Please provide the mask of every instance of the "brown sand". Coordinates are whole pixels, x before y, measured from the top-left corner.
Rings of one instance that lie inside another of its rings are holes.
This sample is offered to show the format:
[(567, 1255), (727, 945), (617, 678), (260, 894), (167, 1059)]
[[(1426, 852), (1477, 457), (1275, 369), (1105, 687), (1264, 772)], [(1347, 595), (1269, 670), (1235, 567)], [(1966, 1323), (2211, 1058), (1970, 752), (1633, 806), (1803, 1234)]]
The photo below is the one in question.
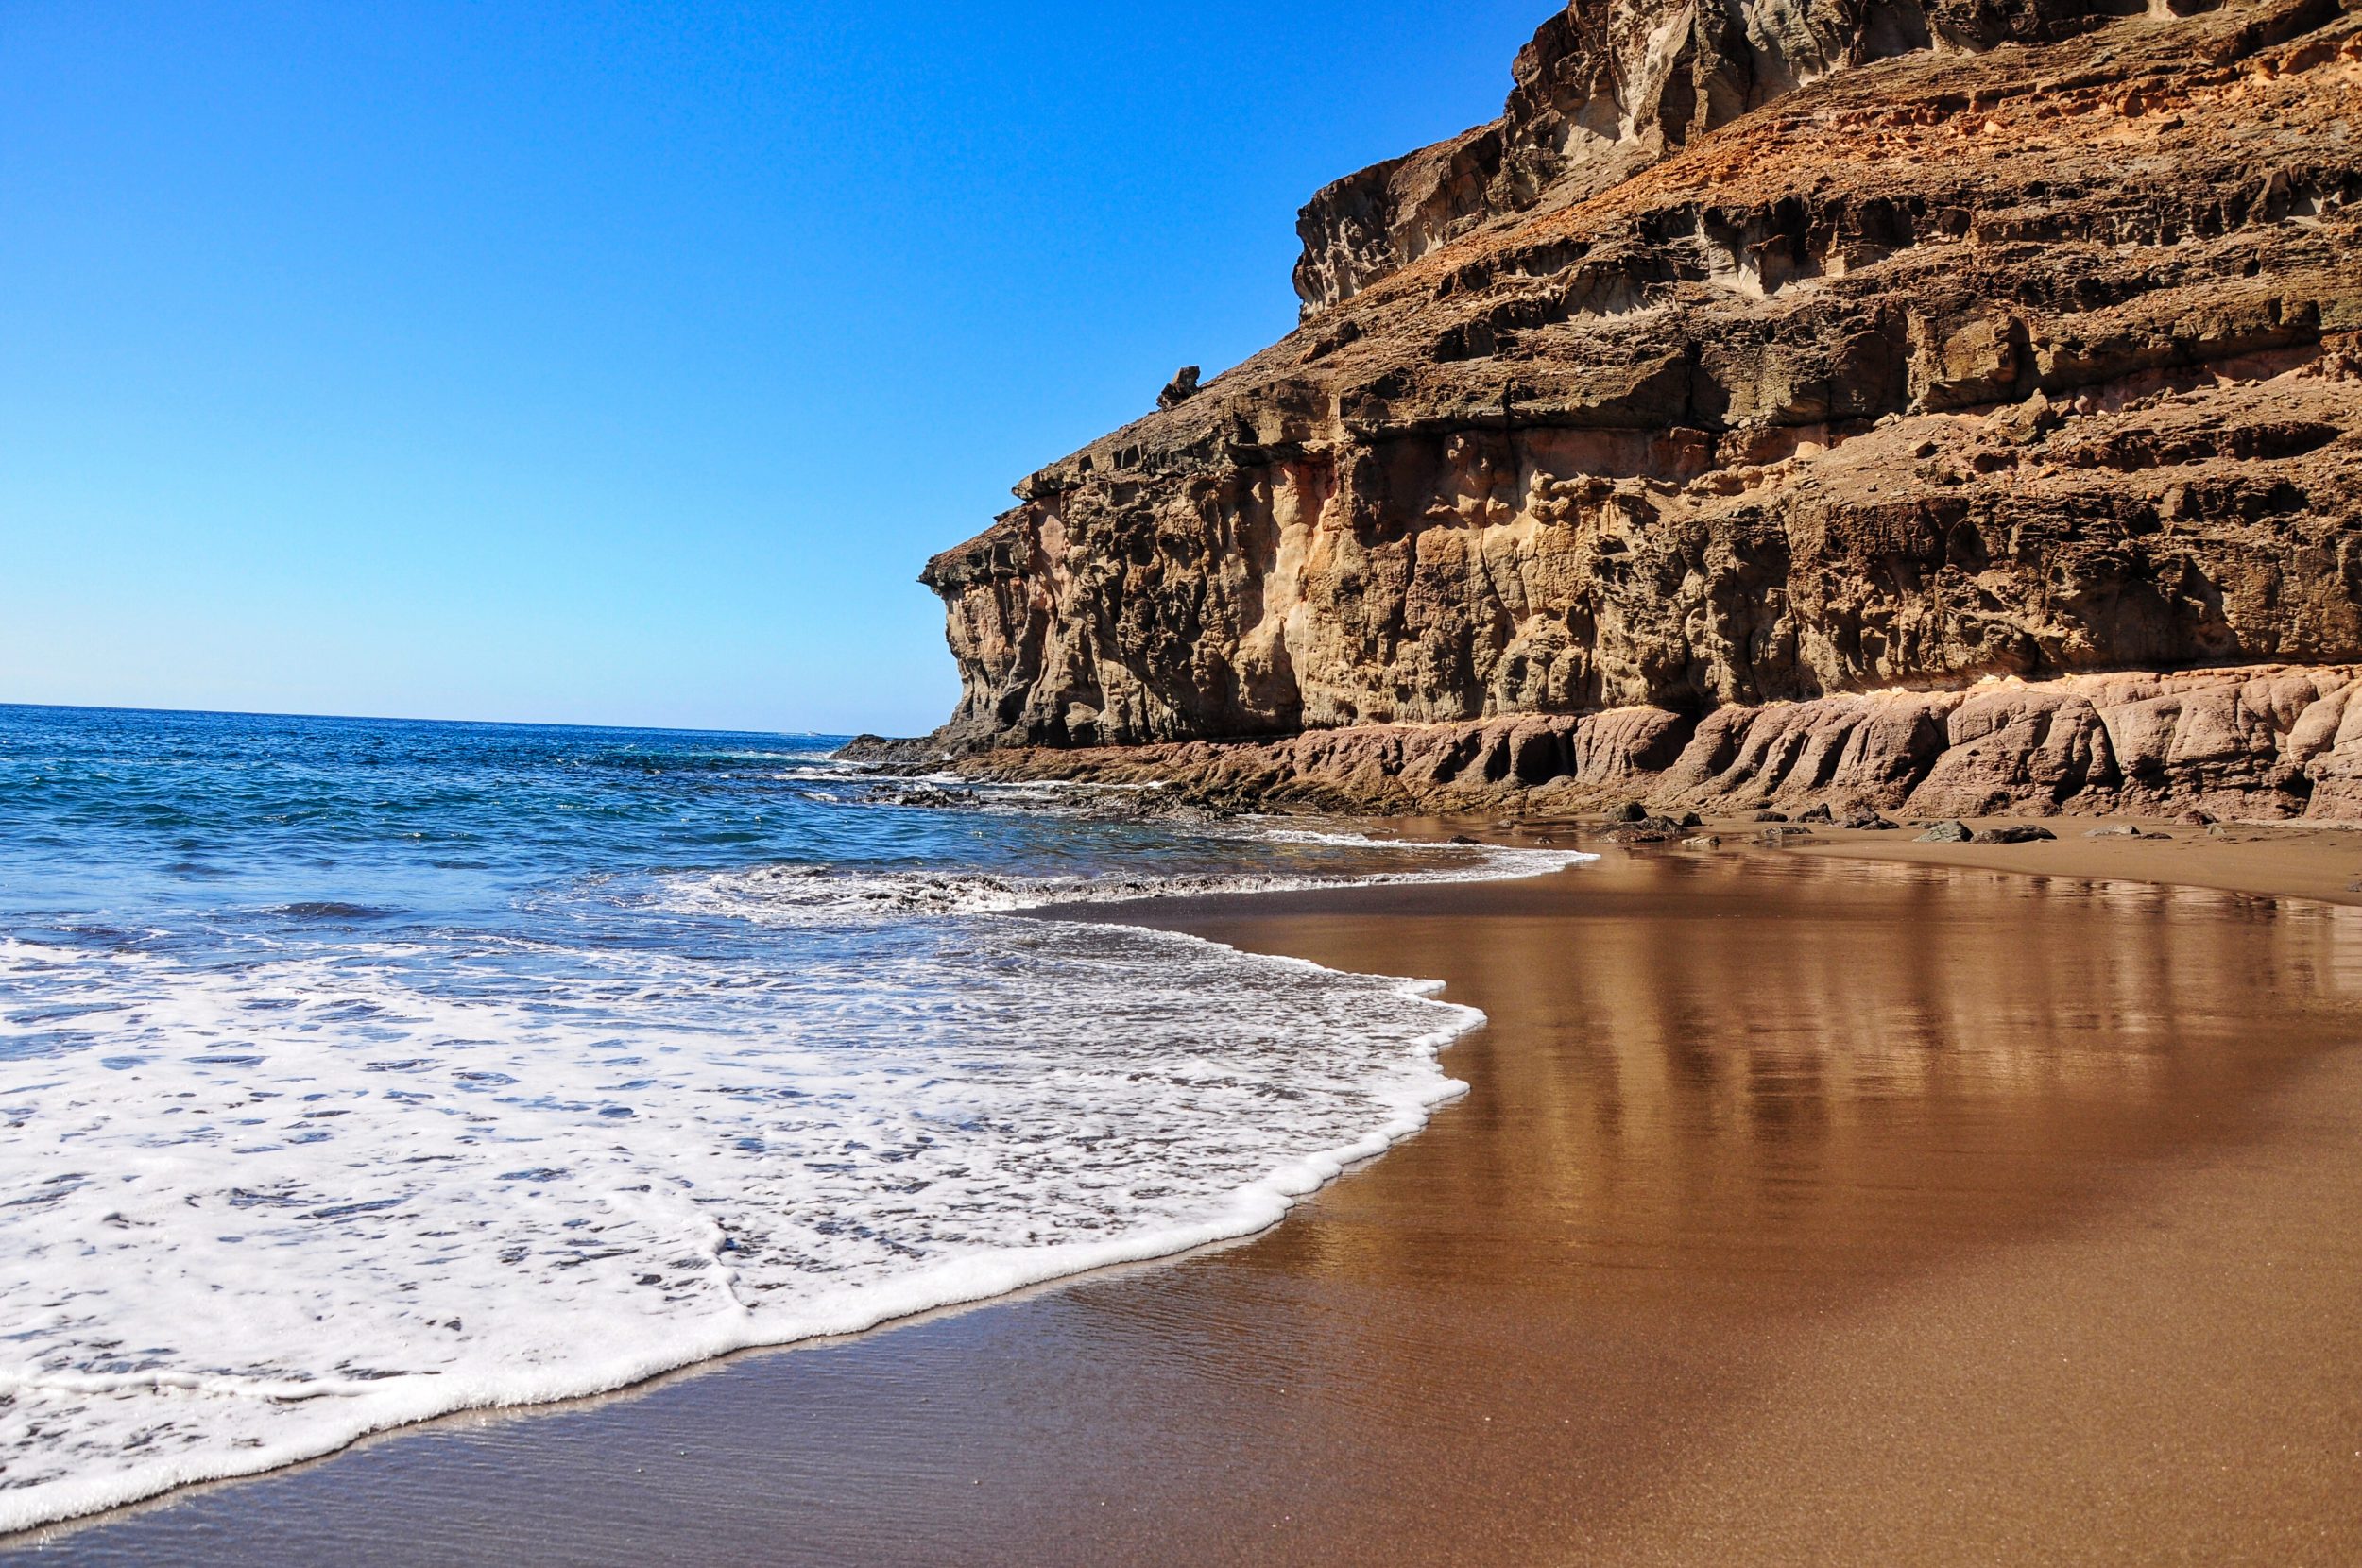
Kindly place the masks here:
[[(1934, 844), (1918, 843), (1916, 830), (1870, 834), (1831, 831), (1826, 844), (1791, 845), (1789, 853), (1871, 858), (1901, 863), (1964, 866), (2068, 878), (2146, 881), (2260, 895), (2292, 896), (2362, 906), (2362, 828), (2228, 824), (2210, 829), (2143, 823), (2144, 838), (2088, 837), (2094, 819), (2051, 819), (2056, 841), (2011, 844)], [(2030, 819), (1978, 819), (1988, 825)]]
[[(626, 1395), (550, 1411), (444, 1422), (267, 1479), (208, 1489), (52, 1537), (44, 1557), (74, 1562), (2362, 1562), (2362, 910), (2108, 880), (2127, 866), (2080, 858), (2160, 847), (2063, 843), (2037, 877), (1842, 859), (1839, 851), (1624, 855), (1535, 882), (1166, 903), (1124, 914), (1338, 965), (1434, 976), (1493, 1018), (1446, 1060), (1474, 1089), (1423, 1133), (1246, 1244), (1084, 1280), (823, 1347), (747, 1355)], [(2239, 845), (2213, 840), (2217, 879), (2270, 887)]]

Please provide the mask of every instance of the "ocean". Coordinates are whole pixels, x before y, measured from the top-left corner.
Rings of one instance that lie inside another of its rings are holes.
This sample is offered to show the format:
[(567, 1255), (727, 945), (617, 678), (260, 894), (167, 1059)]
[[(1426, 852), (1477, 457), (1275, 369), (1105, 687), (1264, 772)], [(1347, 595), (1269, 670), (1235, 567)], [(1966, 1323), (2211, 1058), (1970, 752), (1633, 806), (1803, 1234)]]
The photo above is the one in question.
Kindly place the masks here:
[(1032, 907), (1172, 894), (1532, 875), (1582, 858), (1566, 852), (1386, 842), (1305, 821), (1149, 821), (1108, 792), (881, 779), (829, 759), (840, 738), (0, 707), (0, 1531), (330, 1452), (365, 1433), (459, 1409), (586, 1395), (740, 1348), (787, 1343), (1254, 1232), (1342, 1167), (1409, 1133), (1456, 1090), (1437, 1050), (1481, 1019), (1416, 980), (1352, 975), (1122, 925), (1027, 916)]

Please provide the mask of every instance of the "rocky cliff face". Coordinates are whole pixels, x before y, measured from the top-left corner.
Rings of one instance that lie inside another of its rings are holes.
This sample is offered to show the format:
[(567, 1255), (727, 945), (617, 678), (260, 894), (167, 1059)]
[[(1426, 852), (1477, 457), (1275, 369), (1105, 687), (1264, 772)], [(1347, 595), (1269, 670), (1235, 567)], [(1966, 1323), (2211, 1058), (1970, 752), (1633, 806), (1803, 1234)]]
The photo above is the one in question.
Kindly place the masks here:
[(1940, 0), (1737, 0), (1714, 6), (1659, 0), (1611, 0), (1608, 4), (1574, 5), (1546, 22), (1513, 64), (1514, 89), (1499, 120), (1347, 177), (1317, 193), (1298, 217), (1305, 248), (1293, 280), (1309, 315), (1344, 300), (1363, 287), (1491, 221), (1565, 206), (1599, 192), (1711, 131), (1804, 86), (1849, 67), (1932, 47), (1984, 51), (2005, 42), (2045, 43), (2074, 35), (2105, 10), (2082, 0), (2004, 6)]
[(2082, 0), (1742, 0), (1714, 8), (1655, 0), (1577, 0), (1521, 54), (1503, 119), (1327, 188), (1304, 213), (1303, 328), (1203, 388), (1024, 481), (1018, 508), (930, 565), (966, 690), (938, 747), (1092, 746), (1660, 710), (1693, 733), (1717, 711), (1892, 690), (2257, 662), (2342, 667), (2362, 653), (2362, 0), (2278, 0), (2117, 17)]

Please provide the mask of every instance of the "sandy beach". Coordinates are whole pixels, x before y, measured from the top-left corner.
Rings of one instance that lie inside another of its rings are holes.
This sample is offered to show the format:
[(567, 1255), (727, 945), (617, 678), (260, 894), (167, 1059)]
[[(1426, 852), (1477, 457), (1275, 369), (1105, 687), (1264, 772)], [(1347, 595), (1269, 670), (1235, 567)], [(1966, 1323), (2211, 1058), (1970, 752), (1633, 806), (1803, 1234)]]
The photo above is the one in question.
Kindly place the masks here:
[(0, 12), (9, 196), (0, 397), (22, 429), (0, 469), (12, 567), (0, 617), (0, 1567), (1239, 1568), (2362, 1568), (2362, 0), (1547, 0), (1490, 7), (556, 7), (493, 0), (457, 7), (18, 6)]
[(745, 1355), (601, 1401), (436, 1422), (260, 1481), (213, 1487), (15, 1543), (55, 1562), (2349, 1562), (2362, 1559), (2362, 836), (2274, 828), (1982, 847), (1847, 840), (1806, 850), (1625, 851), (1540, 880), (1165, 902), (1092, 912), (1343, 967), (1432, 977), (1492, 1020), (1445, 1057), (1470, 1090), (1418, 1134), (1245, 1243), (1078, 1280), (824, 1346)]

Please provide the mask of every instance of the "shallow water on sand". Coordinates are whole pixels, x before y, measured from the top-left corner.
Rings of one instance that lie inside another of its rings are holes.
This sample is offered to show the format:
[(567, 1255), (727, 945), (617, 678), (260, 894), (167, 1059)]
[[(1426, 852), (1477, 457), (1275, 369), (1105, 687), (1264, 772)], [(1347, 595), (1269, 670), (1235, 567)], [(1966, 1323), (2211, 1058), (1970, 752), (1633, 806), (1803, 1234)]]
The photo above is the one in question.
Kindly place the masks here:
[(1658, 855), (1499, 887), (1354, 891), (1124, 910), (1247, 948), (1436, 976), (1491, 1018), (1446, 1059), (1473, 1087), (1415, 1137), (1250, 1241), (826, 1346), (739, 1358), (635, 1392), (557, 1411), (443, 1422), (275, 1478), (197, 1493), (55, 1540), (43, 1560), (445, 1562), (1758, 1562), (2162, 1561), (2351, 1562), (2362, 1538), (2351, 1472), (2362, 1361), (2362, 1094), (2352, 1047), (2362, 1008), (2362, 912), (2182, 890), (1759, 856)]
[(744, 1346), (786, 1342), (1258, 1229), (1348, 1161), (1408, 1133), (1456, 1088), (1432, 1057), (1476, 1016), (1405, 980), (1350, 975), (1135, 927), (1017, 919), (1001, 912), (1038, 903), (1193, 890), (1500, 875), (1567, 863), (1567, 855), (1377, 844), (1346, 834), (1110, 820), (1059, 792), (930, 793), (933, 807), (826, 761), (827, 739), (0, 707), (0, 1530), (329, 1451), (364, 1432), (454, 1409), (581, 1395)]

